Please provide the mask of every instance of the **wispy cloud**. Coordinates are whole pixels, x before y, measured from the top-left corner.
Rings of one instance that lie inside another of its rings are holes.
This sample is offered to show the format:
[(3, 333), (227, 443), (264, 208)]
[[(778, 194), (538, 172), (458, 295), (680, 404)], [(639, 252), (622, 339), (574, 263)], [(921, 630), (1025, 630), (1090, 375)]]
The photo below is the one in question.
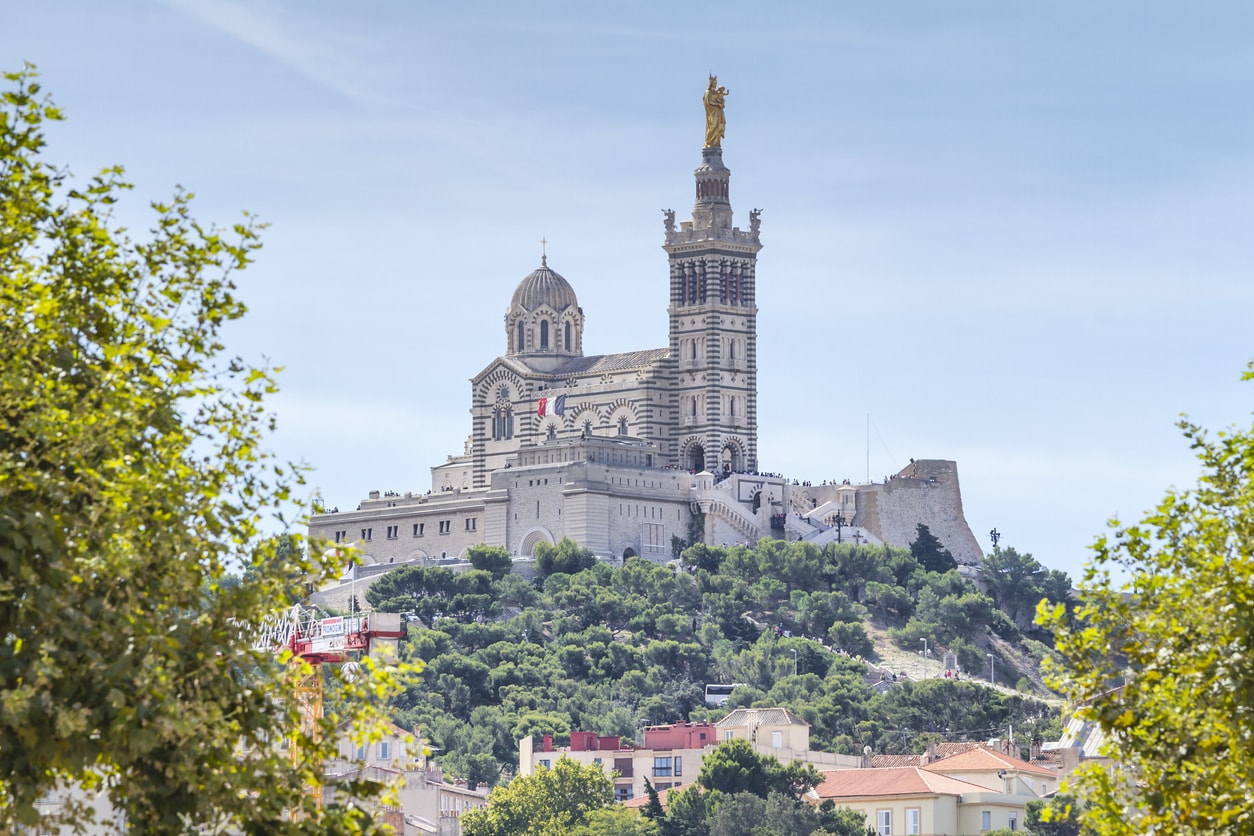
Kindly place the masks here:
[(291, 9), (267, 9), (263, 6), (227, 0), (161, 0), (164, 5), (255, 49), (321, 86), (357, 103), (376, 103), (381, 100), (376, 87), (364, 78), (357, 55), (366, 51), (364, 43), (356, 41), (349, 33), (312, 27), (307, 16), (292, 13)]

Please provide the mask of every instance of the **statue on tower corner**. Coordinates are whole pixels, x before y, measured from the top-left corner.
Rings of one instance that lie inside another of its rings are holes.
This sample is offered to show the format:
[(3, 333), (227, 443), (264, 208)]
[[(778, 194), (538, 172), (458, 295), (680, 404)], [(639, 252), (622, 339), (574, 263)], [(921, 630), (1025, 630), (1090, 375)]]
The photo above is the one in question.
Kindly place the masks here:
[(724, 87), (718, 86), (716, 76), (710, 74), (709, 85), (703, 96), (706, 115), (706, 127), (704, 148), (721, 147), (721, 141), (725, 134), (726, 125), (724, 112), (725, 98), (729, 91)]

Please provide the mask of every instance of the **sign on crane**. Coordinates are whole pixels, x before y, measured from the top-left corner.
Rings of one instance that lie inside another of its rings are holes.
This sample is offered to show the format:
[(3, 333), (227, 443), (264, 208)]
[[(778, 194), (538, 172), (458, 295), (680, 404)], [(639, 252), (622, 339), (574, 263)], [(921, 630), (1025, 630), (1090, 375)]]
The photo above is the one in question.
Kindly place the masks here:
[[(313, 611), (297, 604), (285, 611), (265, 617), (254, 634), (253, 649), (280, 655), (287, 651), (291, 653), (292, 660), (307, 663), (311, 669), (297, 684), (297, 696), (301, 718), (302, 731), (315, 742), (319, 739), (323, 712), (323, 683), (321, 664), (343, 664), (360, 654), (396, 653), (399, 642), (406, 632), (399, 613), (370, 613), (361, 615), (320, 617)], [(299, 762), (299, 737), (292, 737), (291, 756), (293, 767)], [(322, 803), (321, 786), (311, 788), (318, 805)]]

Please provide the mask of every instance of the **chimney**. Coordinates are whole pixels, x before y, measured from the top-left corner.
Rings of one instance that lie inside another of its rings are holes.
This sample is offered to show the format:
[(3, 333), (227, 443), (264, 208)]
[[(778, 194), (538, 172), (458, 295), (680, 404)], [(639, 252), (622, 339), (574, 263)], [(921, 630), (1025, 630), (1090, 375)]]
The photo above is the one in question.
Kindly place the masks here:
[(552, 734), (544, 734), (543, 737), (543, 746), (542, 751), (549, 752), (553, 751), (552, 746)]
[(921, 765), (927, 765), (935, 762), (939, 759), (937, 751), (938, 749), (936, 741), (929, 744), (925, 753), (921, 759)]
[(1076, 747), (1061, 748), (1058, 751), (1061, 757), (1061, 767), (1059, 777), (1064, 778), (1070, 775), (1078, 766), (1083, 757), (1081, 748)]

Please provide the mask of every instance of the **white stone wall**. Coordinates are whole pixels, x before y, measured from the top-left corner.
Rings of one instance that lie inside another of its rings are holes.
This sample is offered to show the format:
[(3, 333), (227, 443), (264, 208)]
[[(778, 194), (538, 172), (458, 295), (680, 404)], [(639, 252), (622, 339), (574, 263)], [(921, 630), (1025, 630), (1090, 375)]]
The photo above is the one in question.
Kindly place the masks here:
[(917, 537), (917, 525), (923, 522), (960, 564), (978, 565), (983, 553), (964, 516), (956, 462), (940, 460), (919, 460), (904, 469), (886, 484), (873, 486), (874, 490), (867, 496), (867, 528), (887, 543), (907, 548)]
[[(330, 546), (341, 544), (358, 549), (363, 565), (397, 563), (419, 558), (444, 559), (463, 556), (470, 546), (484, 542), (486, 491), (478, 490), (389, 497), (383, 496), (363, 502), (358, 510), (317, 515), (310, 520), (309, 533), (311, 538), (324, 540)], [(390, 527), (396, 530), (389, 536)]]

